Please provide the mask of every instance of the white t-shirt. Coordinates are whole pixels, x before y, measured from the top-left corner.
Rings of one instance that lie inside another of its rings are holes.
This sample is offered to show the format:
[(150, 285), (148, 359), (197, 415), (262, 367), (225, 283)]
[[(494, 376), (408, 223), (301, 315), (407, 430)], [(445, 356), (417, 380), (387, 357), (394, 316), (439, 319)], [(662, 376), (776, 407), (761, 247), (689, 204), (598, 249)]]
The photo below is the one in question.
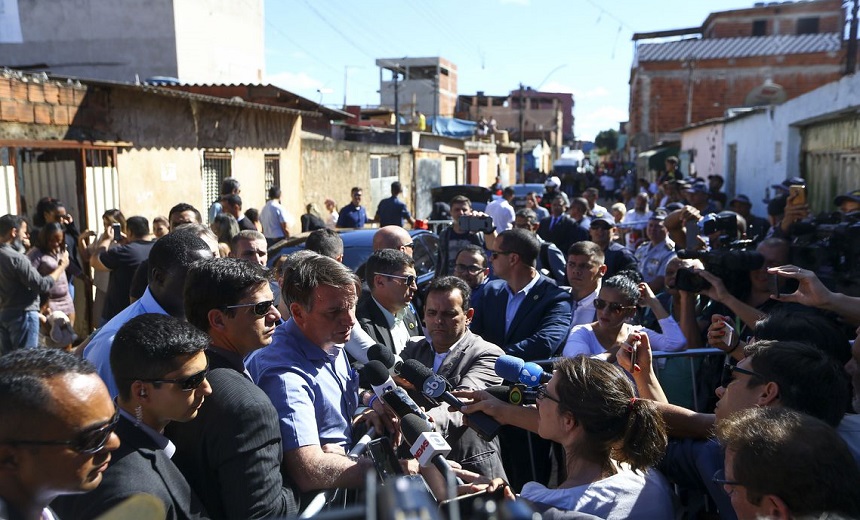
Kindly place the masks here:
[(671, 488), (663, 475), (655, 469), (651, 469), (644, 473), (634, 471), (625, 466), (617, 474), (586, 485), (561, 489), (550, 489), (536, 482), (527, 482), (523, 488), (520, 496), (537, 504), (553, 507), (563, 510), (589, 514), (608, 520), (636, 519), (649, 520), (674, 519), (674, 513)]
[[(670, 316), (659, 321), (663, 334), (640, 326), (633, 327), (633, 331), (644, 331), (648, 336), (652, 351), (666, 351), (670, 352), (683, 350), (686, 345), (686, 339), (674, 318)], [(561, 354), (565, 357), (570, 357), (582, 354), (589, 356), (602, 354), (607, 351), (599, 342), (594, 332), (591, 324), (573, 326)]]

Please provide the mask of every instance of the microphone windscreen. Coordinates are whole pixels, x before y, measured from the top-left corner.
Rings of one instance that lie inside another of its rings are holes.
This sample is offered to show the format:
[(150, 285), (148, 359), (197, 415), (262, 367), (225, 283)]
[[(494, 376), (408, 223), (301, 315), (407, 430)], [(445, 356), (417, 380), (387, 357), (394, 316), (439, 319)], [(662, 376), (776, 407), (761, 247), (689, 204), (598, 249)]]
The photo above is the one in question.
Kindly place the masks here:
[(526, 362), (522, 367), (519, 378), (519, 382), (530, 388), (537, 387), (542, 383), (546, 373), (540, 365), (532, 362)]
[(367, 353), (369, 359), (379, 361), (388, 369), (394, 366), (396, 359), (392, 350), (386, 346), (377, 343), (369, 347)]
[(414, 359), (409, 359), (404, 362), (399, 375), (405, 379), (417, 388), (421, 389), (428, 378), (433, 376), (432, 370)]
[(418, 438), (422, 433), (431, 432), (433, 431), (431, 426), (424, 420), (420, 417), (414, 414), (410, 414), (403, 418), (400, 423), (402, 433), (405, 439), (410, 446), (413, 445)]
[(495, 361), (495, 370), (496, 374), (504, 379), (503, 380), (516, 382), (518, 381), (525, 362), (520, 358), (509, 355), (502, 355)]
[(390, 377), (387, 368), (380, 362), (375, 360), (371, 360), (362, 367), (359, 372), (360, 381), (366, 386), (379, 386), (385, 384)]

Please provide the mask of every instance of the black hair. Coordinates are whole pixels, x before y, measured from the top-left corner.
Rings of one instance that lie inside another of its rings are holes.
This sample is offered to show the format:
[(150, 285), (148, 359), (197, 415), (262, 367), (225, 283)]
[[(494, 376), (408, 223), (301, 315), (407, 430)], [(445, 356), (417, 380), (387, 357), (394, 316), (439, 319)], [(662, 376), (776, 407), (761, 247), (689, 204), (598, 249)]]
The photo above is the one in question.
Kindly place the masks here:
[(189, 323), (168, 315), (149, 313), (134, 317), (122, 326), (116, 334), (110, 354), (110, 366), (118, 387), (120, 399), (130, 398), (131, 384), (136, 380), (161, 378), (182, 366), (188, 358), (205, 350), (209, 343), (209, 339), (207, 335)]
[(48, 245), (48, 241), (51, 236), (58, 232), (65, 234), (64, 228), (61, 223), (52, 222), (54, 223), (49, 223), (40, 229), (38, 234), (35, 238), (33, 245), (44, 253), (49, 253)]
[(488, 267), (488, 255), (486, 251), (483, 247), (473, 244), (468, 244), (462, 248), (457, 252), (457, 256), (464, 252), (471, 253), (480, 256), (482, 259), (481, 263), (481, 267), (485, 268)]
[(272, 185), (268, 190), (268, 199), (276, 199), (280, 198), (282, 193), (280, 187), (276, 185)]
[(173, 214), (182, 213), (188, 211), (192, 211), (195, 215), (196, 223), (202, 223), (202, 217), (200, 212), (193, 206), (187, 203), (181, 202), (174, 206), (169, 210), (168, 217), (168, 222)]
[(460, 291), (462, 298), (462, 303), (461, 307), (464, 312), (470, 310), (471, 289), (465, 281), (455, 276), (443, 276), (445, 277), (434, 278), (428, 285), (426, 291), (426, 295), (435, 292), (449, 293), (456, 289)]
[(414, 267), (415, 263), (412, 257), (399, 250), (389, 249), (383, 249), (373, 252), (367, 261), (365, 271), (369, 280), (374, 273), (387, 274), (393, 274), (397, 271), (409, 267)]
[(150, 251), (148, 258), (148, 264), (150, 271), (150, 282), (152, 270), (157, 269), (161, 272), (166, 273), (176, 268), (187, 270), (195, 262), (201, 258), (193, 253), (201, 250), (211, 253), (210, 249), (206, 242), (200, 238), (194, 228), (182, 228), (167, 234), (155, 242)]
[(9, 233), (13, 229), (20, 229), (20, 227), (23, 217), (17, 215), (7, 214), (0, 217), (0, 236), (4, 236)]
[(56, 210), (60, 207), (64, 207), (63, 202), (51, 197), (42, 197), (37, 203), (33, 217), (33, 222), (36, 227), (43, 227), (46, 223), (44, 216), (45, 214)]
[(506, 230), (499, 234), (496, 240), (496, 249), (501, 250), (501, 243), (506, 251), (517, 253), (524, 264), (532, 267), (536, 267), (536, 260), (540, 251), (540, 243), (532, 232), (522, 229), (514, 229)]
[(617, 290), (625, 297), (627, 305), (637, 305), (641, 296), (637, 283), (629, 276), (623, 272), (602, 281), (602, 288), (608, 288)]
[(838, 326), (836, 322), (816, 311), (806, 308), (784, 307), (776, 307), (773, 311), (756, 322), (754, 335), (757, 340), (772, 340), (795, 341), (810, 344), (827, 353), (843, 365), (851, 359), (851, 349), (848, 336), (843, 329)]
[(222, 199), (226, 204), (231, 205), (235, 205), (241, 208), (242, 206), (242, 201), (241, 197), (237, 194), (231, 194), (223, 195)]
[(305, 249), (316, 252), (321, 255), (335, 259), (344, 253), (343, 240), (337, 232), (331, 229), (325, 228), (315, 230), (308, 235), (305, 244)]
[(239, 189), (240, 187), (239, 181), (233, 177), (227, 177), (222, 180), (221, 187), (221, 195), (228, 195)]
[(149, 221), (144, 216), (132, 216), (127, 219), (126, 226), (129, 235), (137, 237), (146, 237), (150, 232)]
[[(208, 312), (214, 309), (222, 309), (239, 301), (269, 283), (270, 273), (259, 264), (236, 258), (215, 258), (195, 262), (189, 270), (185, 281), (184, 296), (185, 315), (188, 322), (204, 332), (208, 332), (209, 328)], [(228, 314), (234, 310), (227, 310)]]

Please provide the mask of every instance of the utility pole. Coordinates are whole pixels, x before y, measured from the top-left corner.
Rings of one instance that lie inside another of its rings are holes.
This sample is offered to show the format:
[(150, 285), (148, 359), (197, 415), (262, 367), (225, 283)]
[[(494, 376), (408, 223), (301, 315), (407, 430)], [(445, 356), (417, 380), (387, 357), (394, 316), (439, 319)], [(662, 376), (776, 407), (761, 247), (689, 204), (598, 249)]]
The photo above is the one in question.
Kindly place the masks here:
[(399, 108), (399, 86), (398, 82), (399, 74), (399, 64), (396, 64), (394, 71), (394, 102), (395, 120), (395, 124), (396, 144), (400, 146), (400, 131)]
[(519, 164), (519, 183), (525, 183), (524, 168), (524, 153), (523, 149), (524, 143), (524, 112), (525, 108), (524, 103), (524, 94), (523, 90), (524, 88), (522, 82), (519, 86), (519, 155), (520, 159)]
[(852, 15), (850, 24), (848, 44), (847, 46), (846, 75), (854, 74), (856, 68), (857, 43), (858, 29), (858, 7), (860, 7), (860, 0), (854, 0), (852, 10)]

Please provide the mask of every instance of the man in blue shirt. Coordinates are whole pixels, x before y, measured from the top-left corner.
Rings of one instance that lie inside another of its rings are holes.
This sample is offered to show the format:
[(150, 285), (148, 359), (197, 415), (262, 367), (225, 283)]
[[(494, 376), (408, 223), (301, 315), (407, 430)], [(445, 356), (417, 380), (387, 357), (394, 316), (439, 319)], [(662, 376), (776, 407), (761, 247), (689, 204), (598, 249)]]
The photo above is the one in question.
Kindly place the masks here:
[(363, 228), (367, 220), (366, 209), (361, 204), (362, 194), (362, 189), (358, 187), (353, 187), (351, 191), (352, 201), (342, 208), (341, 207), (336, 225), (337, 228), (353, 228), (358, 229)]
[(379, 203), (374, 220), (382, 227), (392, 225), (398, 226), (402, 227), (404, 219), (408, 221), (411, 227), (414, 225), (414, 220), (411, 215), (404, 202), (397, 197), (402, 193), (402, 184), (398, 181), (391, 183), (391, 197), (384, 199)]
[[(283, 469), (291, 480), (304, 492), (325, 489), (363, 486), (365, 474), (373, 465), (369, 459), (351, 458), (346, 455), (356, 439), (353, 434), (353, 421), (359, 406), (358, 375), (350, 366), (344, 348), (355, 323), (355, 306), (361, 287), (359, 279), (344, 265), (328, 257), (314, 256), (299, 261), (287, 274), (283, 282), (282, 295), (291, 312), (291, 319), (276, 329), (271, 346), (256, 352), (246, 360), (246, 366), (254, 382), (266, 393), (278, 412), (284, 451)], [(372, 410), (362, 416), (381, 432), (382, 426), (379, 416)], [(377, 399), (375, 405), (382, 412), (381, 405)]]

